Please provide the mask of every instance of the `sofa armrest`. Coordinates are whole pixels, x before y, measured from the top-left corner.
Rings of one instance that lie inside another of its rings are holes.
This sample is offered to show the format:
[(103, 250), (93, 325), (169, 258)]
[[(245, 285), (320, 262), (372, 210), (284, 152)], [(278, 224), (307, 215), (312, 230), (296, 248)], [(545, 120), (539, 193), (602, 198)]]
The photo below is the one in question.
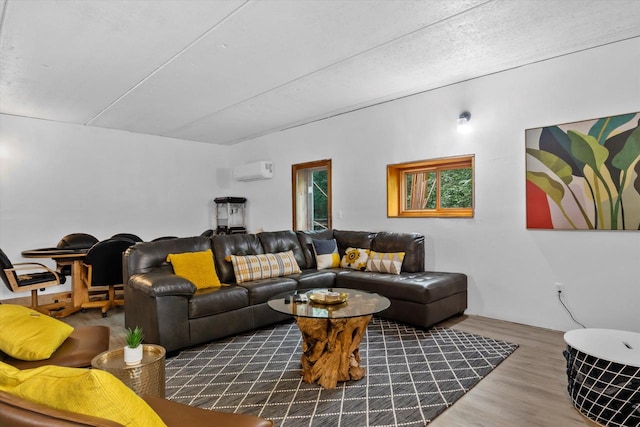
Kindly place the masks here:
[(273, 422), (256, 416), (242, 414), (221, 412), (214, 410), (210, 410), (189, 406), (158, 397), (145, 395), (143, 398), (149, 405), (162, 419), (166, 423), (167, 427), (194, 427), (205, 426), (228, 427), (273, 427)]
[(152, 297), (167, 296), (180, 296), (191, 297), (197, 290), (196, 286), (188, 280), (174, 274), (162, 271), (152, 271), (152, 272), (132, 275), (129, 279), (128, 285), (134, 289)]
[(188, 305), (197, 288), (191, 282), (181, 277), (163, 270), (155, 270), (150, 272), (136, 274), (130, 277), (125, 288), (125, 327), (134, 329), (137, 325), (144, 331), (145, 342), (162, 345), (168, 353), (187, 347), (190, 343), (190, 333)]
[[(123, 427), (119, 423), (105, 419), (53, 408), (40, 404), (0, 391), (0, 425), (4, 426), (27, 427), (38, 427), (42, 426), (55, 427)], [(220, 427), (273, 427), (273, 422), (256, 416), (215, 411), (189, 406), (153, 396), (143, 396), (142, 398), (160, 417), (168, 427), (195, 427), (213, 425)]]

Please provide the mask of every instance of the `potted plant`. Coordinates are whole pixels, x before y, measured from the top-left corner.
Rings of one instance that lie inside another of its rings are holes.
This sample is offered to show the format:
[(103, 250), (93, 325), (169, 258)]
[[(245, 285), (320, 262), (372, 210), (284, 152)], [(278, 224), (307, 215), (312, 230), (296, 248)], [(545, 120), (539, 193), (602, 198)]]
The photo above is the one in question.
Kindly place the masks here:
[(125, 340), (127, 344), (124, 348), (124, 360), (127, 365), (134, 365), (140, 363), (142, 359), (143, 355), (143, 348), (142, 343), (144, 336), (140, 327), (136, 326), (133, 330), (131, 328), (127, 328), (127, 332)]

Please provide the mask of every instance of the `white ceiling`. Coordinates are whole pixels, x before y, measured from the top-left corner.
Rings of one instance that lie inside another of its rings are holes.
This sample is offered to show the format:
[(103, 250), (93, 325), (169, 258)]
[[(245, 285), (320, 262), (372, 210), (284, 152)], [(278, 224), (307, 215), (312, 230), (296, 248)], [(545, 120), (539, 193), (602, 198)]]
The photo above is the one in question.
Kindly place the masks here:
[(2, 15), (0, 31), (0, 113), (220, 144), (230, 144), (381, 102), (581, 50), (640, 36), (640, 0), (203, 0), (0, 0)]

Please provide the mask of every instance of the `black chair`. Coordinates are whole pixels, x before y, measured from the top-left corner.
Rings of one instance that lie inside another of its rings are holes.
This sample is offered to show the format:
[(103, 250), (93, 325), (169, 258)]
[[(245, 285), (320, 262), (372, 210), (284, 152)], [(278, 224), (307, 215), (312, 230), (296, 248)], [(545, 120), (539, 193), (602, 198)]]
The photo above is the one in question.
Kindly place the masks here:
[[(13, 292), (31, 292), (31, 308), (49, 316), (52, 311), (59, 310), (67, 306), (67, 303), (61, 302), (40, 305), (38, 302), (38, 290), (53, 286), (57, 286), (65, 283), (65, 276), (60, 274), (40, 263), (20, 263), (12, 264), (6, 254), (0, 248), (0, 264), (1, 268), (0, 275), (7, 288)], [(18, 269), (24, 271), (24, 274), (17, 274)]]
[(127, 248), (135, 244), (133, 241), (126, 239), (116, 239), (102, 241), (97, 243), (90, 248), (83, 263), (85, 267), (83, 271), (83, 281), (88, 286), (90, 294), (96, 290), (96, 287), (108, 287), (107, 299), (99, 299), (86, 302), (81, 305), (82, 309), (93, 308), (101, 308), (103, 318), (107, 316), (107, 312), (111, 307), (124, 305), (124, 297), (116, 298), (116, 287), (123, 289), (123, 254)]
[(135, 243), (139, 242), (143, 242), (143, 240), (138, 236), (134, 234), (128, 233), (119, 233), (112, 236), (111, 239), (122, 239), (122, 238), (131, 240)]
[[(63, 237), (58, 243), (56, 247), (59, 249), (88, 249), (99, 241), (97, 238), (89, 234), (83, 233), (73, 233)], [(57, 263), (57, 270), (64, 276), (71, 276), (71, 265)]]

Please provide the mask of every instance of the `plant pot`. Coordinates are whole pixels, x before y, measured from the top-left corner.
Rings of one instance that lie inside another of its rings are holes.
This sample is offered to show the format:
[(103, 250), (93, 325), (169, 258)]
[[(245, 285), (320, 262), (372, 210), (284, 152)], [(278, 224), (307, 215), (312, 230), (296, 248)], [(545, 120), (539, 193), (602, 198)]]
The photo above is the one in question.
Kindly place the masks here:
[(143, 345), (139, 345), (134, 348), (127, 346), (124, 347), (124, 358), (125, 364), (130, 365), (134, 365), (138, 364), (142, 361), (143, 355)]

